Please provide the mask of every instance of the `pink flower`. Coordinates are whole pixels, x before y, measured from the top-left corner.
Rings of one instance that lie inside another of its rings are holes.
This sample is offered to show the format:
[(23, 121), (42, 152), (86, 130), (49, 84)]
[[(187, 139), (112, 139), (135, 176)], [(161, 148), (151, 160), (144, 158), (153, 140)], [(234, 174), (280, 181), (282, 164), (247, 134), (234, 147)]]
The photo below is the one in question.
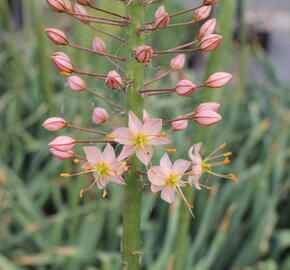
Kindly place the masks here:
[(198, 106), (195, 110), (195, 112), (206, 111), (216, 111), (220, 108), (220, 104), (215, 102), (206, 102), (208, 103), (203, 103)]
[(96, 125), (101, 125), (106, 122), (109, 117), (109, 115), (107, 111), (103, 108), (99, 107), (95, 107), (93, 111), (92, 118), (92, 122)]
[(205, 86), (213, 88), (218, 88), (222, 87), (229, 82), (232, 78), (233, 77), (232, 74), (224, 72), (216, 72), (211, 75), (205, 83)]
[(107, 75), (107, 79), (106, 77), (105, 83), (107, 88), (116, 89), (120, 88), (123, 84), (122, 78), (121, 78), (120, 74), (119, 74), (114, 70), (110, 71)]
[(154, 193), (161, 191), (161, 198), (165, 201), (169, 203), (173, 203), (176, 189), (185, 186), (184, 182), (181, 179), (184, 174), (189, 167), (191, 162), (182, 159), (176, 160), (173, 165), (167, 154), (164, 154), (160, 161), (160, 166), (154, 166), (148, 170), (147, 174), (150, 182), (151, 182), (151, 191)]
[(205, 19), (210, 15), (212, 8), (211, 6), (203, 6), (199, 8), (195, 11), (194, 17), (196, 21), (200, 21)]
[(146, 65), (147, 65), (151, 62), (153, 55), (153, 50), (150, 46), (144, 45), (142, 45), (138, 47), (134, 50), (134, 55), (138, 62), (143, 63)]
[(58, 117), (51, 117), (53, 118), (48, 118), (42, 125), (46, 130), (53, 131), (57, 131), (61, 129), (66, 126), (67, 126), (67, 121), (65, 119)]
[(164, 6), (160, 6), (155, 13), (155, 19), (154, 23), (156, 28), (159, 29), (166, 28), (169, 23), (169, 20), (170, 18), (167, 12), (166, 11)]
[(220, 0), (204, 0), (203, 3), (203, 4), (208, 6), (217, 4), (219, 1)]
[(50, 40), (54, 42), (55, 44), (60, 45), (67, 45), (69, 43), (68, 40), (68, 39), (65, 33), (59, 29), (53, 28), (48, 28), (44, 30)]
[(59, 151), (54, 148), (50, 148), (50, 153), (56, 158), (61, 160), (65, 160), (70, 159), (75, 157), (75, 155), (73, 151), (69, 151), (65, 152)]
[(82, 5), (85, 5), (86, 6), (90, 4), (90, 0), (77, 0), (78, 3)]
[(202, 159), (199, 153), (202, 145), (202, 143), (199, 143), (194, 145), (189, 149), (188, 154), (192, 162), (192, 170), (190, 175), (188, 178), (188, 180), (190, 184), (194, 184), (197, 189), (200, 190), (201, 188), (200, 183), (199, 185), (199, 180), (202, 174)]
[(150, 119), (150, 115), (148, 113), (144, 108), (143, 111), (143, 122), (145, 122)]
[(177, 56), (172, 59), (170, 63), (170, 67), (171, 71), (176, 71), (181, 70), (184, 66), (186, 58), (185, 59), (185, 54), (178, 54)]
[(172, 129), (175, 131), (179, 131), (187, 129), (188, 125), (188, 120), (180, 120), (178, 121), (174, 121), (172, 124)]
[(67, 136), (59, 136), (49, 143), (49, 145), (50, 147), (62, 152), (67, 152), (71, 150), (76, 144), (77, 142), (74, 138)]
[(73, 65), (71, 60), (68, 55), (62, 52), (55, 52), (54, 54), (53, 52), (51, 59), (54, 66), (59, 72), (63, 73), (68, 74), (72, 73), (75, 69)]
[(197, 89), (195, 84), (192, 82), (188, 80), (182, 80), (178, 82), (176, 86), (175, 91), (178, 95), (183, 96), (188, 96), (192, 94)]
[(202, 110), (194, 114), (193, 119), (194, 121), (203, 126), (210, 126), (218, 122), (222, 119), (221, 115), (214, 111), (210, 111)]
[[(88, 172), (93, 172), (94, 178), (95, 179), (93, 184), (97, 184), (100, 189), (104, 189), (109, 182), (112, 181), (120, 184), (124, 184), (124, 181), (121, 175), (126, 169), (125, 164), (120, 161), (116, 159), (115, 153), (113, 147), (109, 144), (107, 144), (103, 152), (103, 153), (96, 147), (92, 146), (88, 146), (83, 148), (86, 155), (88, 162), (82, 167)], [(81, 191), (86, 191), (85, 189)]]
[(114, 130), (108, 137), (119, 143), (124, 145), (124, 146), (119, 156), (119, 159), (122, 160), (130, 156), (135, 152), (139, 160), (146, 166), (148, 165), (152, 157), (153, 153), (153, 146), (165, 144), (169, 144), (172, 142), (170, 140), (163, 138), (164, 133), (160, 133), (162, 126), (162, 119), (149, 119), (143, 123), (139, 120), (137, 116), (131, 111), (129, 113), (129, 128), (122, 127)]
[(88, 14), (85, 8), (79, 4), (75, 4), (73, 8), (74, 12), (75, 13), (80, 15), (75, 15), (75, 17), (79, 19), (82, 22), (86, 24), (89, 23), (89, 17), (87, 16)]
[(51, 9), (57, 12), (66, 12), (71, 13), (72, 11), (72, 6), (70, 1), (68, 0), (46, 0), (47, 3)]
[(97, 52), (101, 53), (105, 53), (106, 51), (106, 46), (105, 42), (100, 38), (96, 37), (93, 40), (92, 44), (92, 48)]
[(211, 51), (215, 49), (220, 45), (222, 40), (222, 36), (215, 34), (211, 34), (206, 36), (205, 36), (201, 41), (198, 48), (203, 51)]
[(211, 34), (213, 34), (216, 28), (216, 24), (217, 20), (214, 18), (208, 20), (200, 27), (198, 36), (201, 41), (204, 37), (205, 37)]
[(71, 90), (76, 91), (83, 91), (87, 89), (87, 88), (86, 84), (84, 80), (78, 76), (70, 76), (68, 79), (68, 84)]

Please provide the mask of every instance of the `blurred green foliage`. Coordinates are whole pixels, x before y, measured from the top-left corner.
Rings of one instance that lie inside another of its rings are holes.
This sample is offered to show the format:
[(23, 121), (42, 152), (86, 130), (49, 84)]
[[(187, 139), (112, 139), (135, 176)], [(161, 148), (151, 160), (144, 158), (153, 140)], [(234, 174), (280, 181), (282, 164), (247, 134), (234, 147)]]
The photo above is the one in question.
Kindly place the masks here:
[[(95, 57), (92, 63), (90, 54), (67, 48), (55, 48), (43, 34), (43, 29), (47, 27), (60, 27), (66, 31), (74, 43), (89, 47), (95, 32), (86, 30), (85, 26), (58, 14), (53, 14), (42, 1), (29, 0), (23, 1), (24, 24), (22, 30), (15, 30), (11, 18), (11, 14), (6, 0), (1, 0), (0, 5), (0, 92), (1, 138), (0, 183), (0, 270), (35, 269), (39, 270), (120, 269), (121, 262), (120, 249), (122, 203), (122, 188), (113, 185), (109, 191), (109, 198), (103, 200), (98, 192), (91, 192), (81, 201), (78, 196), (79, 189), (90, 179), (82, 176), (66, 182), (57, 176), (62, 171), (78, 170), (77, 166), (69, 161), (63, 162), (56, 160), (49, 155), (47, 144), (54, 136), (41, 128), (41, 124), (47, 117), (58, 115), (75, 124), (90, 126), (90, 116), (92, 108), (97, 105), (106, 106), (85, 93), (78, 94), (70, 92), (65, 84), (65, 78), (58, 75), (51, 66), (49, 59), (50, 52), (58, 50), (68, 52), (76, 66), (88, 71), (107, 72), (111, 67), (99, 57)], [(209, 183), (216, 186), (215, 192), (199, 191), (195, 198), (195, 212), (197, 219), (191, 221), (190, 232), (187, 237), (188, 247), (185, 252), (183, 269), (207, 270), (245, 269), (290, 270), (290, 220), (288, 212), (290, 205), (289, 195), (290, 185), (289, 177), (290, 133), (289, 88), (279, 82), (274, 69), (261, 47), (248, 45), (243, 38), (241, 43), (228, 47), (230, 57), (213, 60), (229, 62), (236, 75), (232, 84), (221, 91), (216, 89), (212, 100), (219, 100), (223, 105), (223, 121), (214, 127), (208, 128), (207, 145), (217, 145), (225, 141), (229, 143), (228, 150), (235, 152), (230, 169), (241, 179), (238, 184), (212, 178)], [(142, 268), (153, 270), (173, 269), (175, 238), (178, 232), (178, 204), (170, 208), (156, 196), (144, 191), (142, 215), (143, 244)], [(196, 105), (197, 96), (187, 98), (168, 96), (160, 98), (150, 98), (146, 106), (152, 115), (161, 115), (168, 119), (190, 110)], [(148, 36), (147, 41), (161, 49), (175, 46), (192, 39), (194, 29), (190, 27), (182, 31), (172, 30), (168, 33)], [(173, 74), (161, 86), (172, 85), (181, 77), (185, 76), (196, 81), (200, 72), (190, 69), (181, 74)], [(121, 93), (105, 91), (101, 82), (88, 79), (88, 84), (112, 99), (122, 102)], [(184, 131), (176, 134), (178, 154), (187, 157), (183, 145), (196, 142), (184, 141)], [(166, 67), (170, 58), (161, 56), (149, 69), (148, 75), (156, 73), (159, 66)], [(252, 62), (257, 63), (262, 71), (261, 79), (251, 75), (250, 66)], [(171, 12), (182, 8), (181, 4), (166, 0), (166, 7)], [(116, 42), (111, 43), (105, 38), (111, 51), (121, 55), (122, 50)], [(80, 138), (84, 135), (79, 131), (70, 131), (70, 135)], [(116, 111), (112, 125), (119, 124)], [(103, 6), (109, 5), (108, 1), (101, 1)], [(202, 97), (203, 91), (213, 90), (202, 90), (197, 95)], [(200, 56), (191, 61), (201, 61)], [(153, 6), (148, 13), (155, 11)], [(121, 3), (114, 8), (121, 8)], [(207, 152), (212, 150), (205, 146)]]

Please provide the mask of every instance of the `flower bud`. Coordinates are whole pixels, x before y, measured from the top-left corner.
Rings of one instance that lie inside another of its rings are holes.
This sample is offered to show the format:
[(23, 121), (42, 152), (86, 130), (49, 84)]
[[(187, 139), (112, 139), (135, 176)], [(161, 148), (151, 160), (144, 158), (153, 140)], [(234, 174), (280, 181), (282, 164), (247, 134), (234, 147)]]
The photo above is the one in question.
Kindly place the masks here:
[(58, 117), (51, 117), (44, 121), (43, 125), (41, 126), (47, 130), (52, 131), (56, 131), (60, 130), (67, 125), (67, 121), (65, 119)]
[(215, 49), (220, 45), (222, 40), (222, 36), (215, 34), (212, 34), (205, 36), (201, 41), (198, 48), (201, 50), (206, 51), (210, 51)]
[(172, 129), (175, 131), (179, 131), (187, 129), (188, 125), (188, 120), (178, 120), (180, 121), (176, 121), (172, 122)]
[(107, 79), (106, 77), (105, 83), (107, 88), (116, 89), (120, 88), (122, 85), (123, 84), (121, 76), (114, 70), (110, 71), (107, 75)]
[(156, 28), (159, 29), (166, 28), (169, 23), (169, 20), (170, 18), (167, 12), (166, 11), (164, 6), (160, 6), (155, 13), (155, 18), (154, 23)]
[(216, 112), (211, 110), (209, 111), (203, 110), (201, 111), (196, 113), (193, 118), (194, 121), (203, 126), (210, 126), (218, 122), (222, 119), (221, 115), (220, 115)]
[(62, 31), (58, 29), (52, 28), (48, 28), (44, 30), (50, 40), (54, 42), (55, 44), (60, 45), (67, 45), (69, 43), (66, 34)]
[(205, 83), (205, 86), (213, 88), (218, 88), (222, 87), (229, 82), (232, 78), (232, 74), (224, 72), (216, 72), (211, 75)]
[(71, 150), (76, 144), (77, 142), (74, 138), (67, 136), (59, 136), (49, 143), (49, 145), (50, 147), (62, 152), (66, 152)]
[(153, 55), (153, 50), (150, 46), (142, 45), (140, 46), (134, 50), (134, 55), (138, 62), (143, 63), (146, 65), (150, 63), (152, 59)]
[(65, 160), (70, 159), (75, 157), (75, 155), (73, 151), (65, 151), (67, 152), (58, 151), (58, 150), (54, 148), (50, 148), (50, 153), (56, 158), (61, 160)]
[(70, 76), (68, 79), (68, 84), (71, 90), (76, 91), (83, 91), (87, 89), (87, 88), (86, 84), (84, 80), (78, 76)]
[(185, 61), (186, 59), (185, 54), (180, 54), (178, 55), (171, 60), (170, 64), (170, 68), (172, 71), (176, 71), (180, 70), (184, 67)]
[(203, 3), (203, 5), (209, 6), (217, 4), (219, 1), (220, 0), (204, 0)]
[(89, 23), (89, 17), (87, 17), (88, 13), (87, 13), (86, 9), (84, 9), (81, 5), (77, 4), (75, 4), (73, 8), (74, 12), (75, 13), (80, 15), (75, 15), (75, 17), (79, 19), (82, 22), (86, 24)]
[(70, 1), (68, 0), (46, 0), (47, 3), (51, 9), (55, 11), (60, 13), (62, 12), (66, 12), (71, 13), (72, 11), (72, 5)]
[(203, 6), (197, 9), (196, 10), (194, 14), (194, 17), (195, 21), (200, 21), (205, 19), (210, 15), (212, 8), (211, 6)]
[(52, 55), (51, 59), (54, 66), (59, 72), (67, 73), (71, 73), (74, 71), (74, 67), (71, 60), (70, 59), (68, 55), (62, 52), (56, 52)]
[(175, 91), (178, 95), (183, 96), (187, 96), (192, 94), (196, 89), (196, 85), (192, 82), (188, 80), (182, 80), (178, 82), (176, 86)]
[(203, 103), (198, 106), (195, 110), (196, 114), (197, 112), (206, 111), (216, 111), (220, 108), (220, 104), (215, 102), (205, 102), (207, 103)]
[(200, 27), (199, 32), (198, 38), (201, 40), (205, 37), (211, 34), (213, 34), (216, 28), (216, 22), (217, 22), (215, 18), (213, 18), (208, 20)]
[(105, 53), (106, 51), (106, 46), (105, 42), (100, 38), (96, 37), (93, 39), (92, 46), (93, 50), (97, 51), (95, 52)]
[(143, 122), (145, 122), (150, 119), (150, 115), (148, 113), (144, 108), (143, 111)]
[(93, 111), (92, 118), (92, 122), (96, 125), (101, 125), (106, 122), (106, 121), (109, 117), (109, 115), (107, 111), (103, 108), (99, 107), (95, 107)]
[(78, 3), (82, 5), (88, 6), (90, 4), (90, 0), (77, 0)]

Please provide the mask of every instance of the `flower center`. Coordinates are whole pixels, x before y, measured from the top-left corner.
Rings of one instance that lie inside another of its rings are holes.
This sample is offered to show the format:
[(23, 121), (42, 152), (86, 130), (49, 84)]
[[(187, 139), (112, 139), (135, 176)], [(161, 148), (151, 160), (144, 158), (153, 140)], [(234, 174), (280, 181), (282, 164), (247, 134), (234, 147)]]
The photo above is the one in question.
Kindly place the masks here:
[(148, 143), (147, 136), (143, 134), (139, 134), (134, 138), (135, 146), (136, 148), (140, 148), (144, 149), (145, 147)]
[(98, 163), (97, 165), (96, 163), (96, 167), (95, 169), (96, 173), (100, 176), (108, 176), (109, 174), (109, 170), (108, 166), (104, 163)]
[(178, 182), (179, 178), (180, 177), (176, 174), (171, 174), (167, 176), (166, 181), (166, 186), (169, 187), (175, 187)]

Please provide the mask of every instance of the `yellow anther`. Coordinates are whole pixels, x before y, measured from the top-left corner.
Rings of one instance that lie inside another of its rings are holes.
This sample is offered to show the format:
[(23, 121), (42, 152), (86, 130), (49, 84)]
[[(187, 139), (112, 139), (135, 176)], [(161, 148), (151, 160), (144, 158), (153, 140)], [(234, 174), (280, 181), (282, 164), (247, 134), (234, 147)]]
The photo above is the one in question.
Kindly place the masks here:
[(65, 71), (59, 73), (64, 76), (70, 76), (72, 74), (68, 72), (63, 72)]
[(173, 153), (176, 152), (176, 149), (167, 149), (166, 151), (169, 153)]
[(60, 176), (66, 178), (70, 177), (71, 175), (67, 173), (61, 173)]
[(108, 196), (108, 192), (105, 190), (104, 189), (102, 196), (104, 198), (106, 198)]
[(122, 162), (121, 167), (120, 165), (120, 169), (122, 169), (126, 167), (127, 163), (126, 162)]
[(79, 193), (80, 198), (84, 197), (83, 196), (84, 190), (82, 188)]
[(116, 139), (116, 137), (111, 135), (110, 135), (105, 136), (109, 139), (113, 139), (112, 140)]
[(232, 152), (226, 152), (228, 153), (225, 153), (222, 155), (226, 157), (232, 155)]
[(221, 148), (221, 149), (225, 147), (226, 145), (226, 143), (224, 143), (218, 147)]
[(80, 160), (78, 159), (74, 159), (74, 163), (76, 163), (76, 164), (80, 162)]
[(238, 182), (238, 178), (233, 174), (229, 174), (230, 178), (231, 177), (233, 181)]
[(115, 170), (113, 171), (115, 176), (119, 175), (118, 174), (117, 170)]
[(156, 170), (155, 170), (152, 168), (150, 168), (150, 172), (151, 171), (155, 174), (157, 174)]
[(155, 136), (159, 137), (162, 137), (166, 135), (166, 133), (164, 132), (160, 132), (162, 133), (159, 133)]

